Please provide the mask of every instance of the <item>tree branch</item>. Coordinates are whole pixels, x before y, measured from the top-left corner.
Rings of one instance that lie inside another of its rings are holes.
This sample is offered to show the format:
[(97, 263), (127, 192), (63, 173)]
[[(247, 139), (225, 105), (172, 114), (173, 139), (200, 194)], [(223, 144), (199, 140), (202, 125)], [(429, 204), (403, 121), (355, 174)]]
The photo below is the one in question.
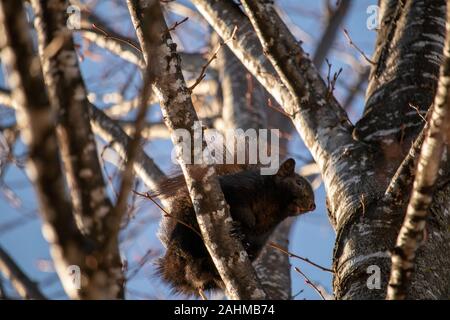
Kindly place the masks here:
[(30, 279), (21, 269), (2, 247), (0, 245), (0, 272), (10, 281), (12, 285), (20, 296), (25, 299), (45, 300), (46, 298), (42, 293), (35, 282)]
[[(143, 139), (147, 140), (162, 139), (170, 139), (170, 133), (167, 128), (163, 121), (158, 121), (156, 122), (146, 122), (142, 130), (142, 135)], [(117, 122), (125, 132), (129, 135), (134, 131), (134, 122), (127, 120), (119, 120), (115, 122)]]
[[(145, 69), (145, 62), (138, 42), (134, 39), (122, 35), (109, 28), (102, 19), (100, 19), (97, 15), (90, 12), (89, 13), (82, 11), (81, 27), (82, 28), (74, 31), (80, 32), (83, 37), (100, 47), (105, 49), (127, 61), (136, 65), (142, 69)], [(181, 58), (183, 70), (189, 72), (197, 72), (206, 61), (206, 59), (202, 53), (192, 52), (180, 52), (179, 54)], [(212, 74), (215, 70), (210, 70)]]
[[(233, 2), (222, 0), (192, 0), (199, 11), (223, 39), (227, 39), (235, 25), (238, 25), (237, 39), (227, 44), (238, 58), (275, 99), (290, 117), (321, 170), (329, 200), (333, 199), (330, 210), (334, 216), (333, 223), (345, 217), (342, 213), (348, 212), (347, 208), (359, 202), (359, 197), (347, 190), (351, 188), (366, 190), (363, 175), (373, 174), (370, 161), (361, 161), (361, 157), (370, 158), (365, 153), (367, 146), (356, 141), (351, 137), (352, 126), (345, 113), (332, 95), (327, 100), (328, 90), (317, 70), (274, 10), (273, 5), (266, 2), (242, 1), (252, 21), (247, 18)], [(251, 24), (254, 24), (265, 47), (264, 52)], [(356, 180), (358, 187), (351, 182)], [(278, 76), (277, 71), (281, 74), (283, 79)], [(266, 53), (271, 60), (265, 58)], [(362, 162), (365, 167), (359, 166)], [(271, 61), (277, 70), (275, 71)]]
[(268, 240), (258, 258), (254, 263), (258, 276), (267, 294), (269, 299), (280, 300), (287, 300), (291, 299), (292, 293), (292, 287), (290, 270), (291, 266), (288, 256), (277, 250), (273, 250), (270, 244), (272, 241), (280, 244), (285, 247), (288, 247), (291, 228), (293, 223), (292, 219), (287, 219), (280, 224), (274, 231)]
[[(247, 70), (231, 51), (228, 47), (224, 47), (218, 54), (217, 63), (217, 68), (219, 73), (223, 103), (222, 112), (222, 116), (225, 130), (238, 128), (245, 130), (252, 128), (256, 130), (264, 128), (267, 128), (267, 116), (268, 110), (266, 107), (268, 94), (262, 86)], [(291, 295), (291, 283), (289, 259), (286, 255), (280, 255), (272, 250), (266, 244), (265, 248), (253, 264), (260, 280), (269, 299), (289, 299)], [(275, 230), (270, 238), (287, 245), (292, 220), (284, 222), (279, 226)], [(220, 41), (218, 34), (213, 34), (212, 43)]]
[[(89, 27), (91, 28), (84, 28), (77, 30), (81, 33), (82, 37), (90, 41), (99, 47), (105, 49), (118, 56), (124, 60), (133, 64), (134, 64), (140, 68), (145, 68), (145, 64), (142, 57), (142, 53), (134, 49), (123, 37), (119, 38), (114, 37), (104, 32), (100, 31), (104, 29), (95, 28)], [(126, 39), (127, 41), (133, 41), (130, 39)], [(124, 39), (122, 41), (118, 39)]]
[[(215, 175), (215, 167), (206, 165), (196, 166), (188, 163), (180, 156), (178, 160), (184, 174), (202, 235), (206, 246), (219, 273), (225, 284), (229, 296), (233, 299), (260, 299), (266, 296), (259, 283), (254, 270), (240, 241), (230, 236), (232, 225), (228, 207)], [(175, 49), (176, 45), (172, 41), (166, 25), (162, 24), (160, 29), (163, 36), (159, 60), (161, 73), (158, 77), (155, 87), (161, 99), (161, 107), (166, 124), (171, 132), (172, 140), (178, 152), (182, 152), (182, 141), (178, 140), (175, 130), (185, 130), (194, 138), (195, 123), (198, 119), (194, 110), (188, 89), (181, 72), (180, 59)], [(149, 16), (144, 14), (153, 1), (141, 1), (142, 5), (136, 0), (128, 0), (128, 5), (141, 47), (145, 47), (145, 29), (141, 28), (144, 19)], [(206, 145), (203, 139), (203, 146), (201, 152)]]
[[(233, 129), (240, 128), (244, 130), (251, 128), (256, 129), (267, 128), (267, 119), (266, 114), (267, 108), (265, 107), (266, 101), (266, 94), (264, 89), (235, 56), (228, 47), (224, 47), (218, 54), (217, 68), (219, 72), (223, 103), (222, 112), (222, 117), (224, 121), (224, 125), (226, 129)], [(214, 34), (213, 42), (220, 41), (218, 35)]]
[(104, 218), (110, 211), (112, 207), (110, 200), (107, 195), (105, 182), (102, 175), (94, 136), (92, 132), (88, 111), (88, 105), (87, 94), (79, 67), (77, 54), (75, 50), (71, 32), (67, 29), (65, 11), (69, 4), (63, 0), (50, 2), (38, 0), (32, 0), (31, 2), (35, 17), (34, 22), (38, 37), (39, 56), (43, 67), (44, 79), (48, 89), (50, 102), (58, 114), (57, 135), (72, 200), (74, 213), (82, 231), (100, 244), (104, 239), (105, 231)]
[[(138, 110), (134, 126), (134, 131), (132, 139), (128, 145), (127, 152), (128, 157), (122, 174), (122, 178), (116, 204), (110, 218), (111, 233), (117, 235), (120, 228), (120, 223), (126, 211), (128, 196), (133, 186), (133, 166), (135, 159), (139, 154), (141, 135), (146, 119), (148, 103), (152, 91), (151, 89), (157, 75), (159, 66), (156, 64), (147, 63), (144, 74), (144, 79), (141, 90), (140, 104)], [(158, 15), (159, 3), (153, 1), (146, 10), (149, 15), (139, 27), (147, 31), (143, 33), (145, 42), (142, 48), (147, 62), (155, 60), (158, 57), (156, 53), (157, 49), (160, 44), (160, 38), (159, 34), (162, 16)]]
[[(123, 161), (127, 161), (128, 157), (127, 152), (131, 139), (118, 124), (118, 123), (111, 119), (101, 110), (90, 104), (89, 111), (94, 131), (97, 134), (111, 146), (116, 151)], [(165, 178), (165, 174), (163, 172), (147, 154), (140, 148), (135, 158), (134, 165), (134, 169), (136, 173), (150, 189), (156, 189), (159, 183)]]
[[(334, 290), (337, 299), (384, 299), (389, 278), (387, 270), (391, 270), (391, 258), (387, 250), (395, 246), (397, 236), (403, 220), (407, 203), (397, 206), (395, 198), (403, 202), (412, 186), (401, 187), (410, 176), (401, 172), (413, 171), (415, 157), (405, 156), (411, 150), (411, 146), (423, 126), (422, 114), (432, 105), (438, 78), (445, 32), (446, 1), (438, 0), (430, 2), (421, 0), (405, 1), (386, 0), (381, 2), (381, 8), (383, 19), (380, 26), (375, 53), (372, 60), (378, 64), (372, 67), (364, 116), (356, 125), (354, 132), (355, 139), (370, 144), (377, 155), (369, 161), (376, 163), (373, 174), (364, 181), (369, 184), (376, 180), (375, 189), (370, 193), (356, 191), (363, 205), (353, 207), (355, 214), (338, 228), (334, 256), (333, 267), (335, 271)], [(444, 184), (435, 190), (432, 206), (432, 223), (428, 224), (430, 242), (426, 241), (418, 252), (416, 260), (417, 270), (412, 279), (414, 288), (408, 294), (411, 299), (447, 297), (448, 293), (448, 270), (449, 256), (444, 253), (449, 249), (447, 207), (450, 184)], [(380, 280), (381, 290), (368, 290), (366, 283), (368, 266), (377, 265), (382, 271)], [(399, 181), (391, 179), (397, 170)], [(411, 108), (410, 103), (417, 107), (421, 114)], [(434, 261), (430, 272), (429, 261)], [(391, 195), (385, 192), (395, 192)]]
[[(131, 138), (125, 131), (127, 130), (128, 122), (124, 122), (125, 129), (122, 129), (120, 124), (123, 122), (118, 122), (108, 117), (104, 112), (90, 103), (88, 111), (91, 119), (91, 124), (95, 133), (114, 149), (118, 154), (122, 161), (127, 161), (127, 151)], [(155, 189), (160, 181), (166, 178), (163, 172), (145, 152), (141, 149), (134, 163), (134, 169), (136, 173), (143, 181), (146, 186), (151, 189)], [(6, 98), (9, 103), (4, 105), (7, 107), (14, 108), (12, 100), (10, 96), (10, 91), (6, 89), (0, 88), (0, 92), (4, 92)], [(167, 128), (164, 124), (164, 130), (167, 131)]]
[(330, 17), (328, 18), (326, 27), (322, 35), (318, 45), (314, 53), (313, 62), (317, 69), (320, 70), (321, 67), (335, 40), (338, 33), (339, 28), (346, 16), (351, 6), (351, 0), (341, 0), (338, 5), (336, 9), (332, 12)]

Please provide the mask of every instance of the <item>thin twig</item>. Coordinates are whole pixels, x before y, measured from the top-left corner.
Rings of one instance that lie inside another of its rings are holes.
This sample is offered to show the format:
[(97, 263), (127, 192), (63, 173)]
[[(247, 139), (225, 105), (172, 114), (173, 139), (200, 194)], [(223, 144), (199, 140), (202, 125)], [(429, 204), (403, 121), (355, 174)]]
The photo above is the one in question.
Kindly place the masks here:
[(193, 85), (188, 88), (191, 93), (192, 93), (195, 87), (204, 79), (206, 75), (206, 71), (208, 67), (217, 57), (218, 52), (219, 52), (223, 45), (224, 45), (230, 41), (235, 39), (235, 35), (237, 31), (237, 26), (235, 26), (230, 37), (224, 41), (221, 41), (211, 56), (208, 60), (202, 67), (200, 74), (195, 81)]
[(414, 105), (411, 103), (409, 103), (409, 106), (417, 112), (417, 113), (422, 119), (426, 124), (427, 122), (427, 120), (422, 114), (418, 107)]
[(130, 273), (127, 278), (127, 281), (129, 281), (137, 275), (144, 265), (152, 255), (153, 254), (153, 250), (151, 249), (149, 249), (142, 258), (140, 258), (137, 264), (133, 269), (134, 270), (130, 270)]
[(323, 300), (327, 300), (326, 299), (323, 295), (319, 288), (297, 267), (294, 267), (295, 271), (302, 275), (304, 277), (306, 284), (307, 284), (313, 288), (320, 296)]
[(301, 260), (315, 267), (327, 272), (334, 273), (333, 270), (329, 269), (330, 268), (323, 267), (313, 262), (308, 259), (297, 255), (290, 252), (281, 246), (273, 242), (271, 242), (268, 244), (272, 247), (277, 249), (286, 254), (290, 257), (293, 257)]
[(349, 43), (354, 49), (358, 51), (369, 64), (373, 65), (377, 64), (369, 58), (367, 56), (352, 40), (347, 30), (344, 27), (343, 31), (345, 36), (349, 42)]
[(172, 26), (167, 29), (167, 32), (169, 32), (173, 31), (180, 25), (185, 22), (189, 19), (189, 17), (185, 17), (185, 18), (179, 21), (176, 21)]
[(362, 216), (364, 217), (366, 212), (365, 203), (365, 199), (364, 194), (361, 194), (360, 198), (360, 202), (362, 210)]
[(114, 36), (112, 36), (102, 28), (95, 24), (92, 24), (93, 29), (97, 30), (104, 35), (106, 39), (111, 39), (124, 43), (128, 45), (134, 49), (142, 53), (142, 52), (141, 48), (140, 48), (130, 41), (129, 40)]
[(295, 298), (304, 292), (304, 289), (300, 289), (302, 290), (299, 290), (296, 294), (292, 295), (292, 300), (295, 300)]
[(328, 90), (326, 98), (328, 101), (333, 94), (337, 80), (343, 69), (341, 68), (336, 72), (333, 74), (333, 77), (331, 77), (331, 73), (332, 65), (327, 58), (325, 60), (328, 67), (327, 80), (327, 88)]
[(202, 289), (198, 289), (198, 292), (200, 296), (202, 299), (203, 300), (208, 300), (203, 290)]
[(134, 193), (138, 195), (146, 198), (150, 200), (163, 212), (164, 212), (164, 217), (168, 217), (173, 219), (179, 223), (187, 227), (193, 231), (202, 239), (203, 239), (201, 235), (195, 228), (179, 219), (175, 217), (168, 212), (158, 203), (153, 199), (153, 195), (152, 197), (147, 191), (145, 194), (137, 191), (133, 190)]
[(290, 115), (282, 109), (274, 106), (271, 99), (269, 98), (268, 97), (268, 102), (267, 106), (272, 109), (276, 111), (289, 118), (292, 116)]

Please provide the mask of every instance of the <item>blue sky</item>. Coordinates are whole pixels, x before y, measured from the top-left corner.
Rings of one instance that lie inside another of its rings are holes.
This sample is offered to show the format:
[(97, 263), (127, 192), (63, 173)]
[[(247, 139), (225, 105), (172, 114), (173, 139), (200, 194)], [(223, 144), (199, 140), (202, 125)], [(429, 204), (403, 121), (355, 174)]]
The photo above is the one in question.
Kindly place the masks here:
[[(5, 192), (0, 192), (0, 245), (5, 248), (30, 277), (42, 284), (41, 288), (49, 298), (65, 299), (65, 295), (61, 288), (53, 271), (46, 241), (42, 237), (40, 229), (41, 223), (37, 213), (34, 192), (23, 170), (14, 166), (10, 166), (4, 177), (5, 183), (17, 194), (13, 198), (5, 196)], [(172, 298), (163, 284), (153, 276), (152, 259), (162, 253), (162, 247), (155, 236), (160, 213), (150, 203), (139, 200), (139, 209), (130, 223), (121, 235), (122, 242), (121, 247), (131, 269), (151, 249), (151, 258), (128, 283), (128, 297), (136, 299), (147, 298)], [(131, 65), (125, 63), (119, 64), (120, 60), (114, 56), (89, 45), (89, 54), (83, 54), (81, 67), (88, 89), (98, 96), (124, 88), (126, 99), (135, 96), (141, 82), (139, 72)], [(310, 259), (324, 266), (331, 266), (331, 261), (335, 235), (328, 221), (325, 204), (325, 195), (323, 184), (316, 192), (317, 209), (312, 213), (303, 216), (296, 221), (292, 233), (290, 251)], [(312, 54), (323, 28), (320, 14), (323, 1), (281, 0), (277, 2), (288, 16), (295, 29), (302, 29), (308, 36), (303, 37), (305, 51)], [(368, 6), (376, 4), (377, 0), (358, 0), (353, 3), (350, 13), (344, 23), (353, 40), (369, 57), (372, 53), (376, 32), (367, 29), (366, 24), (368, 17), (366, 10)], [(345, 97), (344, 83), (350, 85), (357, 76), (353, 67), (347, 63), (349, 57), (353, 56), (356, 60), (362, 60), (356, 51), (350, 46), (340, 30), (339, 38), (329, 56), (333, 71), (343, 68), (335, 94), (340, 101)], [(127, 12), (114, 1), (99, 0), (89, 2), (96, 3), (95, 12), (107, 21), (109, 26), (127, 35), (132, 35), (131, 23), (126, 20)], [(205, 50), (205, 30), (201, 28), (193, 21), (188, 21), (177, 29), (180, 49), (191, 51)], [(173, 168), (170, 162), (171, 143), (167, 141), (152, 141), (146, 145), (147, 152), (166, 172)], [(291, 260), (292, 264), (299, 267), (313, 280), (331, 292), (331, 275), (296, 260)], [(318, 299), (317, 295), (296, 272), (292, 272), (293, 294), (301, 292), (295, 299)], [(362, 93), (354, 102), (352, 107), (349, 111), (352, 121), (356, 121), (360, 116), (365, 101)], [(290, 149), (293, 156), (300, 155), (309, 156), (299, 138), (295, 137), (290, 143)], [(0, 125), (6, 124), (13, 118), (1, 108), (0, 113)], [(160, 114), (157, 107), (152, 107), (148, 116), (152, 119), (158, 119)], [(26, 151), (22, 144), (17, 144), (15, 155), (23, 155)], [(168, 25), (181, 17), (170, 15)], [(77, 36), (77, 41), (84, 50), (88, 47)], [(7, 286), (8, 293), (15, 295), (12, 289)], [(112, 166), (107, 165), (109, 173), (114, 171)], [(0, 85), (4, 85), (4, 79), (1, 75)], [(108, 68), (114, 71), (104, 74)], [(326, 66), (321, 72), (326, 75)], [(295, 31), (296, 36), (303, 33)], [(105, 105), (98, 101), (99, 106)]]

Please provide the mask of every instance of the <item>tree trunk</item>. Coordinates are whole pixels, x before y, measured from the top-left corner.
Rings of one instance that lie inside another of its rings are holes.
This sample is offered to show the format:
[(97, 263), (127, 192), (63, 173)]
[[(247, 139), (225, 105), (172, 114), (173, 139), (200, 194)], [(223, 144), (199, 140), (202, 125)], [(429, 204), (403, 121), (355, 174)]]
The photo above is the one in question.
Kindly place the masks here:
[[(368, 90), (364, 116), (355, 126), (354, 137), (375, 148), (377, 163), (375, 174), (378, 192), (362, 199), (363, 206), (349, 209), (347, 219), (336, 224), (337, 239), (334, 254), (334, 291), (337, 299), (383, 299), (386, 295), (386, 289), (391, 267), (389, 250), (393, 249), (405, 212), (411, 190), (412, 182), (402, 190), (397, 190), (400, 197), (399, 201), (391, 201), (393, 190), (389, 190), (383, 195), (386, 185), (424, 124), (420, 113), (424, 114), (432, 103), (435, 93), (442, 56), (445, 32), (446, 10), (445, 1), (398, 1), (395, 6), (387, 4), (378, 36)], [(448, 205), (450, 200), (450, 187), (447, 182), (448, 177), (449, 162), (445, 154), (441, 166), (442, 171), (434, 195), (427, 224), (426, 239), (417, 254), (415, 271), (407, 299), (445, 299), (449, 298), (450, 280), (449, 257), (450, 242)], [(370, 266), (376, 266), (380, 268), (381, 283), (378, 289), (370, 285), (372, 279)], [(398, 180), (405, 179), (411, 181), (412, 172), (399, 175)]]

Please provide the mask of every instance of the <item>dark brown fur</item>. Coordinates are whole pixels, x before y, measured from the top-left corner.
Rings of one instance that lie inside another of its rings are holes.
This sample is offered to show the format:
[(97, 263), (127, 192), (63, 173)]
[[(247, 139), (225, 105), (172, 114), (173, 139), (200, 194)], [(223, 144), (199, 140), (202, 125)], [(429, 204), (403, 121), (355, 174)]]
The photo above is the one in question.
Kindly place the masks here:
[[(269, 176), (260, 175), (260, 171), (256, 168), (229, 173), (219, 176), (219, 181), (226, 200), (230, 207), (230, 212), (236, 225), (234, 236), (239, 237), (248, 253), (251, 260), (256, 259), (266, 241), (276, 226), (288, 216), (295, 216), (315, 209), (313, 190), (308, 182), (294, 171), (295, 163), (294, 159), (288, 159), (281, 166), (277, 174)], [(199, 290), (207, 290), (219, 288), (223, 288), (223, 284), (200, 236), (185, 224), (199, 230), (194, 210), (191, 202), (182, 176), (177, 176), (162, 184), (159, 195), (165, 197), (174, 197), (175, 201), (171, 212), (172, 218), (172, 228), (162, 230), (163, 238), (167, 239), (167, 252), (158, 262), (158, 272), (162, 278), (170, 284), (175, 292), (189, 295), (198, 294)]]

